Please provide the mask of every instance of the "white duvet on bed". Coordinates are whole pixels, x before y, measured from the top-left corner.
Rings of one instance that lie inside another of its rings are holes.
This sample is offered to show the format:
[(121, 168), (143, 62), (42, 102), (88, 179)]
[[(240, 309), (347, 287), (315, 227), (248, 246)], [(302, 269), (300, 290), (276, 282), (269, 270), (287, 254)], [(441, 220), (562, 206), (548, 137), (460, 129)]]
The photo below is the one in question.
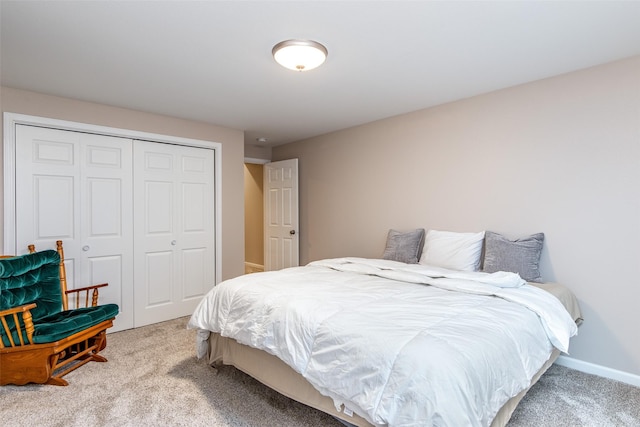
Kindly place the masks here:
[[(341, 258), (314, 262), (306, 266), (242, 276), (223, 282), (211, 290), (195, 310), (187, 327), (214, 332), (275, 355), (305, 377), (319, 392), (332, 398), (339, 410), (344, 406), (375, 424), (394, 426), (488, 426), (502, 405), (529, 385), (532, 377), (549, 357), (553, 346), (567, 352), (569, 338), (577, 333), (576, 325), (559, 301), (549, 293), (525, 284), (516, 274), (463, 273), (384, 260)], [(204, 356), (207, 331), (198, 335), (198, 357)]]

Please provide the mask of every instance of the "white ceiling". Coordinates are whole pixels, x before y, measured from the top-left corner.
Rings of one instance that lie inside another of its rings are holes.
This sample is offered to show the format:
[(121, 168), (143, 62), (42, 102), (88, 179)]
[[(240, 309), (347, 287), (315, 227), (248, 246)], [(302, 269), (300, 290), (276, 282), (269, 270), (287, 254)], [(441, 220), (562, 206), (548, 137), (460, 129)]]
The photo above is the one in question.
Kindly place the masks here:
[[(587, 67), (640, 54), (640, 1), (594, 1), (279, 1), (17, 1), (1, 0), (1, 85), (217, 124), (245, 131), (245, 143), (256, 144), (256, 137), (268, 137), (268, 145), (277, 145)], [(277, 42), (292, 38), (312, 39), (323, 43), (329, 51), (328, 59), (321, 68), (301, 73), (284, 69), (274, 62), (270, 51)]]

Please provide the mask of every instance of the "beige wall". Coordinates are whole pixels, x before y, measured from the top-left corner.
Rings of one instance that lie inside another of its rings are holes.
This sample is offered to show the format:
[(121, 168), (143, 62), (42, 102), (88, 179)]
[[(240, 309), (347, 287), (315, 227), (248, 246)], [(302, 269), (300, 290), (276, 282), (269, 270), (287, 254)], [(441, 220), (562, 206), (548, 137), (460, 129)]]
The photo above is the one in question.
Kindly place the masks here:
[[(10, 112), (117, 128), (217, 142), (222, 144), (222, 279), (243, 275), (244, 269), (243, 174), (244, 144), (242, 131), (208, 124), (91, 103), (10, 88), (2, 87), (0, 94), (0, 105), (2, 112)], [(3, 243), (3, 233), (0, 238)], [(4, 188), (2, 183), (0, 191)]]
[(245, 261), (251, 263), (264, 267), (264, 235), (263, 196), (263, 170), (264, 168), (262, 164), (252, 164), (246, 163), (244, 168), (245, 186)]
[(564, 283), (577, 294), (586, 320), (571, 344), (571, 357), (640, 376), (640, 345), (637, 314), (640, 298), (640, 56), (634, 58), (544, 80), (384, 120), (273, 149), (273, 160), (298, 157), (300, 169), (301, 263), (325, 257), (351, 256), (380, 257), (389, 228), (407, 229), (416, 227), (460, 231), (491, 230), (516, 237), (542, 231), (547, 235), (541, 265), (544, 279)]
[(270, 160), (272, 155), (272, 147), (262, 147), (251, 144), (245, 144), (245, 158), (259, 159), (266, 160)]

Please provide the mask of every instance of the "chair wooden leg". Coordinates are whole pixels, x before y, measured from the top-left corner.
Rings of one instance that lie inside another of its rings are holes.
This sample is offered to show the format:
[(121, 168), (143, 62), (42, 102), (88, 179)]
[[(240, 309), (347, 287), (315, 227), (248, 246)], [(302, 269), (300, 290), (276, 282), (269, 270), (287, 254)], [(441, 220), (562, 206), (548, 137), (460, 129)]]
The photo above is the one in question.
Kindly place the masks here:
[(65, 380), (59, 377), (51, 377), (44, 383), (49, 385), (64, 386), (68, 386), (69, 383)]
[(104, 331), (95, 337), (94, 344), (96, 348), (92, 356), (92, 360), (99, 362), (107, 362), (107, 360), (104, 356), (97, 354), (101, 351), (106, 347), (107, 342), (106, 335), (106, 331)]
[(101, 340), (97, 350), (98, 352), (103, 350), (106, 346), (107, 345), (106, 336)]
[(91, 356), (92, 361), (99, 362), (107, 362), (108, 360), (104, 357), (103, 356), (98, 354), (95, 354)]

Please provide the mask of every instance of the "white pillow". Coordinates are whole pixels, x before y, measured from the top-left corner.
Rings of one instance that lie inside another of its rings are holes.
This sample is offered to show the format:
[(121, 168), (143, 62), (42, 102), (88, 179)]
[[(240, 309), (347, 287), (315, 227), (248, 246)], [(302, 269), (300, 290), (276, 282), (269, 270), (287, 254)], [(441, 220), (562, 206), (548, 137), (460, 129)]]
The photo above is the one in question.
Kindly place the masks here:
[(484, 236), (485, 232), (473, 233), (462, 233), (445, 231), (429, 230), (426, 235), (424, 249), (419, 263), (429, 265), (441, 267), (453, 270), (468, 271), (477, 271), (480, 266), (480, 261)]

